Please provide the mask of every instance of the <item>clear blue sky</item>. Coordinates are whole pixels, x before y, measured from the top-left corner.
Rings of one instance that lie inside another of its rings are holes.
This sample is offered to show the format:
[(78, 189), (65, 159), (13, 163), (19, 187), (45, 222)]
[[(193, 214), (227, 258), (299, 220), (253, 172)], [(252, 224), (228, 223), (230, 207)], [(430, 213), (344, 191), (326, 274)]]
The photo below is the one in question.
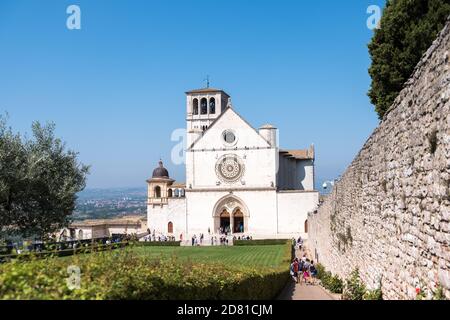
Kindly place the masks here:
[[(0, 113), (9, 112), (9, 123), (16, 131), (29, 132), (32, 120), (56, 122), (58, 136), (67, 142), (69, 147), (79, 152), (82, 162), (93, 165), (87, 187), (111, 187), (144, 186), (161, 155), (173, 178), (184, 181), (184, 167), (170, 163), (170, 152), (175, 142), (169, 141), (173, 129), (185, 127), (185, 91), (205, 86), (203, 80), (208, 73), (211, 78), (211, 86), (222, 88), (232, 96), (235, 109), (255, 127), (270, 122), (280, 128), (280, 144), (286, 148), (306, 148), (313, 142), (316, 147), (316, 173), (318, 182), (336, 177), (343, 172), (379, 122), (366, 94), (371, 82), (367, 72), (370, 62), (367, 47), (373, 32), (366, 27), (367, 7), (372, 4), (384, 6), (384, 0), (309, 1), (191, 0), (72, 0), (50, 0), (44, 1), (0, 0)], [(68, 30), (66, 26), (66, 7), (75, 3), (81, 7), (81, 30)]]

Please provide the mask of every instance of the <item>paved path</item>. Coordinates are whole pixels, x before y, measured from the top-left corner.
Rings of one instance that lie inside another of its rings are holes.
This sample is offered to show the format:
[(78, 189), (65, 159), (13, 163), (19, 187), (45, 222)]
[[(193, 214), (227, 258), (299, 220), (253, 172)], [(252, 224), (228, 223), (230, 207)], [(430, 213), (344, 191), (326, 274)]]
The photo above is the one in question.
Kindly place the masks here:
[[(304, 283), (300, 284), (296, 284), (292, 279), (288, 284), (283, 290), (281, 294), (279, 295), (278, 300), (335, 300), (339, 299), (339, 295), (334, 295), (328, 292), (319, 285), (308, 285)], [(307, 257), (310, 257), (308, 250), (296, 250), (296, 257), (301, 258), (306, 251)], [(305, 245), (306, 247), (306, 240)]]
[(316, 285), (297, 284), (292, 280), (285, 288), (278, 298), (278, 300), (334, 300), (337, 299), (327, 292), (321, 287)]

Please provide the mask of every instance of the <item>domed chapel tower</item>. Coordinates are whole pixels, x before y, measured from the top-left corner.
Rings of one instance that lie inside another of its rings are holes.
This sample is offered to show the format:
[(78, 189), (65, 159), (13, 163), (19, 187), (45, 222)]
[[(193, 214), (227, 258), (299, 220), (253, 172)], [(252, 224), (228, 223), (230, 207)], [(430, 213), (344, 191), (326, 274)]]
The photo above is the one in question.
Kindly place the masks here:
[(168, 199), (172, 197), (170, 186), (175, 182), (169, 176), (168, 170), (163, 166), (163, 163), (160, 159), (159, 166), (153, 170), (152, 178), (147, 180), (148, 186), (148, 199), (150, 205), (163, 205), (168, 203)]

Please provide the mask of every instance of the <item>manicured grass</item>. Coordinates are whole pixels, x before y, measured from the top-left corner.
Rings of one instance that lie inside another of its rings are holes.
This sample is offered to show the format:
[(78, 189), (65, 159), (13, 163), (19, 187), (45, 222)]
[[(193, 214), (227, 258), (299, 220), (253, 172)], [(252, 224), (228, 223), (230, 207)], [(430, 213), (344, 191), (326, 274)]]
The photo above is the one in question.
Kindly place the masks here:
[(260, 268), (274, 268), (287, 265), (289, 263), (285, 261), (287, 245), (264, 245), (262, 246), (237, 246), (197, 247), (134, 247), (132, 250), (140, 255), (157, 259), (161, 258), (174, 257), (183, 260), (187, 260), (198, 263), (209, 263), (207, 262), (221, 263), (225, 265), (246, 266)]

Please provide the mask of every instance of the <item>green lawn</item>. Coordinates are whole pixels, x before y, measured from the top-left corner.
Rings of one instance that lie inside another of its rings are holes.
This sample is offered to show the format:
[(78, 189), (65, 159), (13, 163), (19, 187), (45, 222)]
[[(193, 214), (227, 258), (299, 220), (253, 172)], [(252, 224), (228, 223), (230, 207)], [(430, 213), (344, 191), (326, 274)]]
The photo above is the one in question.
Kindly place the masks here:
[(265, 268), (277, 267), (289, 264), (284, 260), (286, 256), (286, 251), (288, 247), (285, 245), (265, 245), (261, 246), (232, 246), (228, 247), (224, 246), (212, 247), (153, 247), (149, 246), (145, 247), (136, 247), (132, 249), (137, 253), (152, 258), (170, 257), (174, 256), (180, 259), (188, 260), (195, 262), (207, 263), (209, 262), (222, 263), (226, 265), (243, 266), (249, 266)]

